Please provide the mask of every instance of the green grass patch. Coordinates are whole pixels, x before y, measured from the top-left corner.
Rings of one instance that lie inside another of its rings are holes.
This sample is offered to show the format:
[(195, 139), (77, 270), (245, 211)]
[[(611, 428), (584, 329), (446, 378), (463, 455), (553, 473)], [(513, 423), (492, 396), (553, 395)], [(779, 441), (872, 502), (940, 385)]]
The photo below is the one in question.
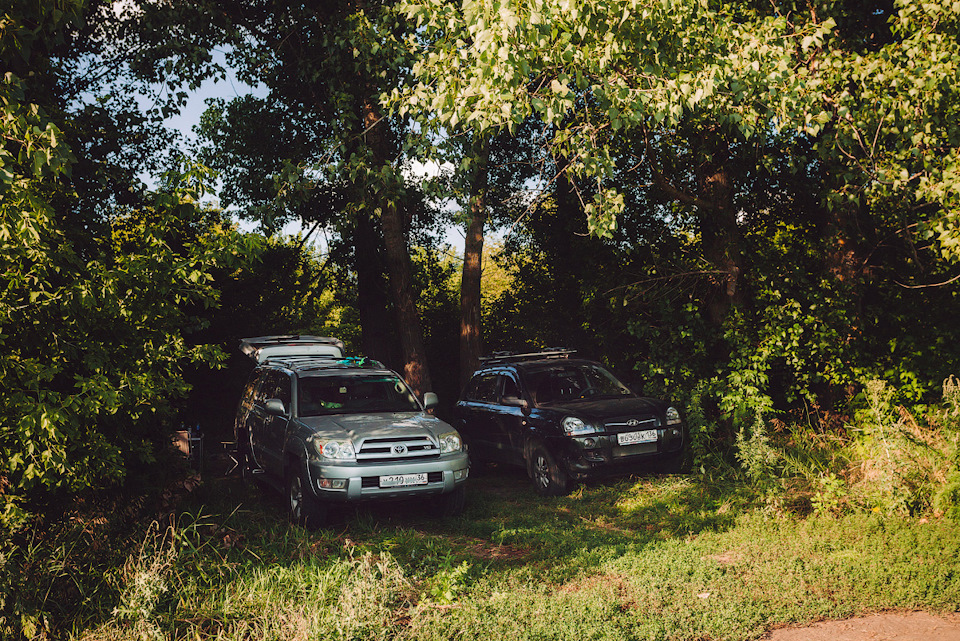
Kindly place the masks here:
[(710, 484), (698, 477), (642, 477), (584, 485), (567, 497), (544, 500), (536, 496), (523, 474), (495, 469), (470, 481), (465, 515), (446, 521), (432, 519), (422, 505), (400, 503), (344, 509), (331, 528), (311, 533), (288, 525), (277, 507), (281, 497), (242, 486), (237, 478), (211, 478), (182, 504), (178, 515), (161, 526), (130, 528), (120, 538), (110, 520), (64, 526), (29, 552), (21, 546), (8, 547), (2, 571), (7, 586), (26, 559), (32, 579), (3, 601), (3, 628), (9, 638), (146, 639), (754, 639), (776, 626), (888, 609), (955, 611), (960, 607), (960, 526), (953, 521), (867, 513), (787, 515), (754, 505), (751, 489), (731, 482)]

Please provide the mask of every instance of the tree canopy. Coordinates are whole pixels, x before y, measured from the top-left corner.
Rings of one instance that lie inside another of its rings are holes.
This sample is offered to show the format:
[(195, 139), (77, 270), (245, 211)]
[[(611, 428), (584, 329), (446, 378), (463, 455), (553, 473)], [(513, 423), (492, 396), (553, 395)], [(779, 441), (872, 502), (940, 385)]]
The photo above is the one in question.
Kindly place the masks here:
[[(866, 380), (882, 377), (898, 388), (904, 402), (921, 402), (960, 366), (956, 326), (960, 232), (960, 100), (958, 96), (960, 5), (906, 1), (716, 2), (709, 0), (397, 0), (284, 2), (14, 2), (0, 20), (4, 77), (0, 87), (0, 279), (0, 455), (0, 507), (6, 527), (17, 527), (42, 506), (79, 490), (114, 486), (167, 456), (169, 431), (199, 415), (226, 440), (243, 363), (230, 361), (229, 374), (216, 371), (243, 333), (324, 332), (401, 370), (419, 393), (439, 388), (447, 408), (483, 351), (566, 345), (608, 363), (645, 392), (677, 398), (707, 437), (730, 445), (761, 440), (770, 420), (804, 411), (849, 412)], [(203, 79), (223, 75), (215, 51), (245, 80), (266, 88), (260, 95), (210, 101), (190, 149), (162, 124)], [(284, 223), (296, 219), (327, 242), (277, 237)], [(452, 227), (465, 233), (462, 256), (438, 239)], [(439, 175), (422, 181), (409, 170), (415, 164), (441, 167)], [(258, 232), (241, 233), (235, 219), (257, 222)], [(213, 390), (221, 395), (213, 406), (198, 401)]]

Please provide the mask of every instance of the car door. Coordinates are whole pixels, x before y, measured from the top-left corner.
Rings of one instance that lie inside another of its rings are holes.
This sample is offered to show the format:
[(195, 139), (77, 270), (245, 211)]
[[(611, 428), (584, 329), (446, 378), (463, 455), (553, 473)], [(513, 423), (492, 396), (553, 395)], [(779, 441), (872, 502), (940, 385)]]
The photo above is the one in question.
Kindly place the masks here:
[(268, 452), (270, 471), (279, 474), (283, 473), (282, 464), (287, 431), (290, 421), (292, 409), (292, 396), (291, 392), (292, 384), (291, 376), (285, 372), (275, 371), (276, 379), (271, 398), (280, 400), (283, 404), (286, 413), (281, 416), (266, 414), (264, 425), (265, 448)]
[(523, 400), (524, 396), (515, 374), (509, 371), (499, 373), (500, 380), (498, 386), (500, 394), (492, 419), (496, 424), (492, 436), (498, 440), (496, 446), (499, 453), (499, 460), (514, 464), (523, 465), (523, 446), (527, 437), (528, 427), (527, 414), (525, 410), (507, 399)]
[(457, 407), (458, 428), (469, 446), (471, 455), (478, 459), (489, 460), (497, 460), (494, 434), (491, 429), (491, 415), (494, 410), (494, 404), (499, 396), (499, 376), (492, 372), (484, 372), (475, 375), (468, 384)]
[(268, 400), (280, 397), (286, 393), (285, 407), (289, 405), (290, 398), (289, 389), (289, 377), (276, 370), (267, 370), (263, 377), (255, 398), (254, 408), (251, 414), (250, 424), (252, 448), (256, 460), (261, 468), (276, 474), (282, 474), (282, 453), (283, 437), (289, 418), (289, 407), (286, 407), (287, 416), (273, 416), (266, 411), (266, 404)]

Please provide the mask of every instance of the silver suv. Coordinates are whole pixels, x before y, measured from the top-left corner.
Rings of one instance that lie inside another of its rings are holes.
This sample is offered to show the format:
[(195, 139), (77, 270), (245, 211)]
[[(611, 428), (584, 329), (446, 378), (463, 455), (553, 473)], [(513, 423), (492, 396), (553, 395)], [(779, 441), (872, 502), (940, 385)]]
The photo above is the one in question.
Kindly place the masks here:
[(367, 358), (344, 358), (341, 340), (310, 336), (265, 336), (241, 340), (241, 350), (259, 363), (249, 378), (237, 414), (235, 425), (238, 448), (245, 470), (286, 493), (289, 515), (296, 524), (317, 528), (325, 523), (330, 503), (420, 497), (434, 501), (438, 514), (449, 517), (462, 512), (469, 462), (458, 431), (426, 412), (437, 404), (437, 396), (429, 391), (421, 403), (398, 374)]

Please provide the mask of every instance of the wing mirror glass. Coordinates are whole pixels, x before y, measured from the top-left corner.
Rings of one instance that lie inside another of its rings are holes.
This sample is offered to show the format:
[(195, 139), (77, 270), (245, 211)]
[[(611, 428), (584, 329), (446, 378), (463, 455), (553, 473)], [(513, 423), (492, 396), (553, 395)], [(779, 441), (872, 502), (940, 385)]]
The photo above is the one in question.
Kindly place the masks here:
[(286, 410), (283, 401), (276, 398), (266, 400), (265, 409), (266, 413), (275, 416), (286, 416)]

